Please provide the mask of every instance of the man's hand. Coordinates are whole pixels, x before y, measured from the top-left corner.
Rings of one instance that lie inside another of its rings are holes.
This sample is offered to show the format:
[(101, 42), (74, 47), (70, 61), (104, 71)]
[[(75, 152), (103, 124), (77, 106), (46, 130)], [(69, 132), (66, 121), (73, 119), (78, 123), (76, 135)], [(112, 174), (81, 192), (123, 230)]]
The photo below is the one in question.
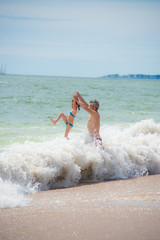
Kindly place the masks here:
[(73, 97), (74, 100), (78, 101), (78, 99), (77, 95), (74, 94)]
[(78, 99), (80, 97), (80, 93), (78, 92), (76, 92)]

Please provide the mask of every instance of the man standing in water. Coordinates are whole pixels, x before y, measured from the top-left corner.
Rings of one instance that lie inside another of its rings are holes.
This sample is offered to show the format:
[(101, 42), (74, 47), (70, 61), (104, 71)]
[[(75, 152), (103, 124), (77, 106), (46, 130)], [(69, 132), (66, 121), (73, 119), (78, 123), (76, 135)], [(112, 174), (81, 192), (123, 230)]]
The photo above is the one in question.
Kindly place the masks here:
[(88, 131), (91, 137), (95, 140), (96, 144), (102, 145), (102, 137), (101, 139), (99, 131), (100, 129), (100, 115), (98, 111), (99, 106), (99, 102), (95, 99), (96, 100), (91, 100), (89, 104), (84, 100), (79, 92), (77, 92), (77, 98), (78, 96), (80, 106), (86, 111), (90, 114), (90, 119), (89, 117), (87, 128), (88, 126)]

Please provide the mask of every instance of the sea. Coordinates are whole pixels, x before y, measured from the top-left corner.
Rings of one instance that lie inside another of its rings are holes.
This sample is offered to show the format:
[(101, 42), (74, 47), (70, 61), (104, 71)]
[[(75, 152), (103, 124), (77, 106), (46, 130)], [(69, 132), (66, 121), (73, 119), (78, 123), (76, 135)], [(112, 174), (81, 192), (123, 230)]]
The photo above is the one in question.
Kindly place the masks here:
[[(49, 190), (57, 188), (64, 188), (76, 186), (87, 182), (91, 183), (111, 180), (116, 179), (125, 179), (160, 173), (160, 80), (156, 79), (107, 78), (53, 77), (37, 76), (1, 75), (0, 78), (0, 209), (20, 207), (30, 204), (30, 196), (38, 191)], [(76, 91), (79, 91), (86, 102), (96, 99), (100, 102), (99, 112), (101, 117), (101, 125), (100, 132), (103, 142), (103, 146), (95, 146), (88, 136), (87, 125), (89, 114), (82, 109), (78, 111), (74, 121), (74, 126), (69, 134), (70, 140), (64, 138), (65, 125), (61, 119), (55, 126), (50, 122), (50, 118), (55, 119), (61, 111), (67, 116), (71, 109), (71, 101)]]

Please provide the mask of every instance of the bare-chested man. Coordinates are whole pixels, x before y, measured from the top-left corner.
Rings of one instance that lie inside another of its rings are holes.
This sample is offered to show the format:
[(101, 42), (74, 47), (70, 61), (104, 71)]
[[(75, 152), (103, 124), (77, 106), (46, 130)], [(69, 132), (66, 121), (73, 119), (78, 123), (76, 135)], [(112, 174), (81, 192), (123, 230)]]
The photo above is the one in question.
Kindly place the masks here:
[(87, 128), (88, 126), (88, 131), (90, 135), (96, 142), (96, 145), (98, 142), (101, 146), (102, 144), (102, 138), (100, 136), (100, 132), (99, 134), (100, 128), (100, 115), (98, 111), (99, 106), (99, 102), (96, 99), (91, 101), (90, 102), (89, 104), (84, 100), (79, 92), (77, 92), (77, 98), (78, 96), (80, 106), (86, 111), (90, 114), (90, 119), (89, 117)]

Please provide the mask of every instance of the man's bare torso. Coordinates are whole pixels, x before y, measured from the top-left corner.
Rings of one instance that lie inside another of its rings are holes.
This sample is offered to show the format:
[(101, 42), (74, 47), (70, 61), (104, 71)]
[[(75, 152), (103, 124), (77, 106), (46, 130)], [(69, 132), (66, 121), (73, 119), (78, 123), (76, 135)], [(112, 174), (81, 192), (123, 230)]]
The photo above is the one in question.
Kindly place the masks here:
[(97, 113), (96, 115), (91, 115), (88, 121), (88, 126), (87, 124), (88, 130), (91, 136), (99, 137), (100, 136), (99, 132), (100, 126), (100, 116), (98, 112)]

